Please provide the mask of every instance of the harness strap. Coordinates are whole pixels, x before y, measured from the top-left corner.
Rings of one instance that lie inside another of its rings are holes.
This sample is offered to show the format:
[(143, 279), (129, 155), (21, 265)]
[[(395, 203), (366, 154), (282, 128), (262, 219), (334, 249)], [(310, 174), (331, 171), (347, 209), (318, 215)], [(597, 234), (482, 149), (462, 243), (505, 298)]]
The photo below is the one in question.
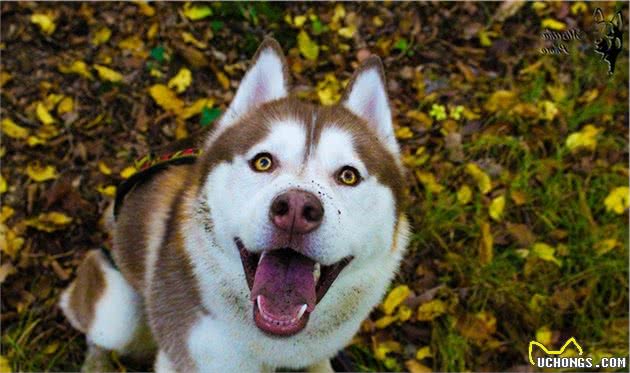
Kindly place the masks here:
[(116, 219), (126, 195), (136, 187), (150, 180), (155, 175), (171, 166), (190, 164), (194, 163), (201, 153), (201, 149), (189, 148), (184, 150), (173, 153), (163, 155), (158, 157), (153, 154), (150, 154), (135, 161), (135, 167), (138, 171), (119, 185), (116, 191), (116, 195), (114, 203), (114, 218)]

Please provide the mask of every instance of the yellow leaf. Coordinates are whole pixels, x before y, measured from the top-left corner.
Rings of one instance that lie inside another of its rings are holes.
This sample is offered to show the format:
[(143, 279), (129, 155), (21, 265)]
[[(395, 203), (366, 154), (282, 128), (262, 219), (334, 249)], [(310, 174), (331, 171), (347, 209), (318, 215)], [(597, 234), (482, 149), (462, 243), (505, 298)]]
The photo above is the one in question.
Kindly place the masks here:
[(406, 127), (401, 127), (397, 129), (396, 128), (395, 134), (396, 138), (401, 139), (409, 139), (413, 137), (413, 133), (410, 128), (405, 126)]
[(536, 331), (536, 341), (537, 341), (546, 346), (550, 345), (552, 341), (552, 333), (548, 326), (543, 326)]
[(433, 120), (432, 118), (423, 112), (416, 110), (411, 110), (406, 113), (406, 116), (415, 120), (422, 124), (425, 128), (429, 128), (432, 126)]
[(499, 35), (497, 33), (492, 31), (488, 31), (484, 29), (483, 29), (479, 31), (478, 36), (480, 44), (484, 47), (488, 47), (492, 46), (492, 42), (491, 37), (495, 37)]
[(59, 65), (58, 68), (60, 72), (65, 74), (74, 73), (84, 77), (88, 79), (93, 79), (91, 72), (90, 72), (86, 63), (80, 60), (76, 60), (70, 65)]
[(156, 9), (151, 6), (145, 1), (137, 1), (136, 4), (138, 6), (141, 13), (146, 16), (151, 17), (155, 15), (155, 10)]
[(470, 188), (466, 185), (462, 185), (458, 191), (457, 192), (457, 199), (460, 204), (465, 205), (469, 203), (472, 199), (472, 192)]
[(607, 212), (613, 212), (617, 214), (623, 214), (626, 209), (630, 208), (630, 188), (624, 186), (613, 188), (604, 201), (605, 206)]
[(56, 26), (53, 19), (50, 15), (40, 13), (36, 13), (31, 15), (30, 21), (35, 24), (39, 26), (40, 30), (46, 35), (50, 35), (55, 32)]
[(540, 111), (539, 117), (542, 119), (549, 120), (553, 120), (558, 113), (559, 111), (556, 105), (551, 101), (547, 100), (543, 100), (543, 101), (539, 103)]
[(481, 264), (484, 265), (491, 263), (493, 258), (493, 237), (490, 230), (490, 225), (486, 222), (480, 223), (481, 237), (479, 245), (479, 259)]
[(566, 96), (566, 91), (563, 85), (557, 85), (555, 86), (547, 86), (546, 89), (549, 93), (552, 98), (555, 102), (559, 102), (563, 100)]
[(114, 83), (122, 81), (123, 77), (121, 74), (105, 66), (99, 65), (93, 65), (96, 70), (98, 74), (100, 79), (106, 81), (114, 82)]
[(579, 99), (578, 97), (578, 102), (590, 103), (596, 99), (599, 95), (599, 91), (595, 88), (596, 89), (589, 90), (584, 93)]
[(29, 136), (29, 130), (16, 124), (12, 119), (8, 118), (4, 118), (1, 122), (1, 127), (4, 134), (12, 138), (19, 139), (23, 139)]
[(440, 193), (445, 187), (437, 182), (434, 175), (430, 173), (417, 170), (415, 173), (418, 179), (430, 193)]
[(598, 256), (604, 255), (614, 249), (615, 247), (620, 246), (619, 242), (615, 239), (605, 239), (595, 244), (594, 248)]
[(297, 42), (300, 53), (307, 59), (313, 61), (317, 60), (319, 52), (319, 47), (316, 42), (315, 43), (303, 29), (297, 36)]
[(379, 27), (383, 26), (384, 22), (380, 17), (376, 16), (375, 15), (372, 19), (372, 22), (374, 26)]
[(374, 325), (377, 329), (381, 329), (385, 328), (394, 322), (398, 320), (398, 315), (394, 316), (386, 315), (382, 317), (375, 321)]
[(375, 344), (374, 349), (374, 354), (376, 359), (381, 360), (385, 360), (388, 354), (393, 352), (397, 353), (402, 351), (402, 347), (401, 344), (395, 341), (391, 340), (392, 341), (386, 341)]
[(46, 144), (46, 140), (36, 136), (29, 136), (27, 139), (27, 144), (31, 147), (33, 147), (37, 145), (42, 145)]
[(0, 71), (0, 87), (2, 87), (8, 82), (12, 80), (13, 76), (5, 71)]
[(390, 291), (384, 301), (382, 305), (383, 312), (387, 315), (391, 315), (398, 306), (407, 299), (411, 292), (407, 285), (399, 285)]
[(402, 322), (409, 320), (413, 313), (413, 310), (409, 307), (403, 304), (398, 309), (397, 315), (398, 319)]
[(24, 239), (18, 235), (15, 231), (3, 224), (0, 224), (0, 251), (8, 255), (9, 257), (14, 258), (19, 251), (22, 247), (24, 243)]
[(0, 177), (0, 194), (6, 193), (7, 189), (8, 191), (8, 186), (6, 181), (4, 177), (1, 174)]
[(123, 179), (127, 179), (137, 172), (137, 170), (134, 166), (130, 166), (128, 167), (127, 167), (120, 172), (120, 175)]
[(555, 248), (554, 248), (547, 244), (543, 243), (535, 243), (532, 247), (531, 253), (537, 257), (545, 261), (549, 261), (554, 263), (559, 266), (561, 266), (561, 261), (554, 257), (555, 252)]
[(417, 321), (431, 321), (447, 312), (447, 305), (443, 300), (435, 299), (419, 306), (417, 312)]
[(72, 222), (72, 218), (62, 213), (56, 212), (50, 212), (48, 213), (42, 213), (37, 217), (31, 218), (25, 220), (25, 224), (32, 227), (42, 231), (51, 232), (58, 230), (63, 228)]
[(44, 104), (48, 110), (52, 110), (65, 96), (61, 94), (56, 94), (52, 93), (47, 96), (44, 102)]
[(489, 207), (489, 214), (492, 219), (496, 221), (501, 221), (503, 214), (504, 209), (506, 200), (504, 195), (501, 195), (501, 196), (494, 198), (491, 203)]
[(356, 26), (352, 25), (349, 26), (341, 28), (337, 31), (339, 35), (340, 35), (346, 38), (352, 38), (356, 32)]
[(57, 114), (60, 115), (71, 112), (74, 110), (74, 102), (72, 98), (70, 97), (64, 97), (60, 102), (57, 107)]
[(410, 359), (406, 361), (405, 360), (405, 365), (409, 373), (430, 373), (434, 371), (430, 368), (422, 364), (415, 360), (411, 359)]
[(597, 145), (597, 136), (601, 130), (594, 126), (590, 124), (588, 124), (578, 132), (573, 133), (567, 137), (566, 144), (567, 148), (571, 151), (574, 152), (581, 148), (593, 151)]
[(154, 101), (165, 110), (170, 111), (176, 114), (181, 114), (183, 110), (184, 106), (184, 102), (176, 96), (174, 92), (172, 91), (166, 86), (162, 84), (157, 84), (149, 87), (149, 92)]
[(94, 35), (91, 41), (93, 45), (98, 46), (105, 43), (110, 39), (112, 31), (107, 27), (103, 27), (94, 33)]
[(11, 365), (10, 364), (8, 360), (5, 356), (0, 355), (0, 373), (11, 373), (12, 371)]
[(187, 32), (182, 32), (182, 37), (185, 43), (191, 44), (200, 49), (204, 49), (207, 48), (207, 44), (195, 38), (191, 33)]
[(493, 93), (489, 98), (484, 105), (484, 107), (488, 112), (493, 113), (501, 110), (505, 110), (511, 107), (515, 102), (517, 97), (516, 92), (512, 91), (504, 90), (498, 90)]
[(551, 18), (547, 18), (543, 20), (541, 24), (543, 28), (546, 28), (551, 29), (557, 31), (561, 31), (565, 29), (566, 29), (566, 25), (562, 22), (555, 20)]
[(302, 27), (306, 21), (307, 19), (307, 17), (303, 15), (299, 15), (294, 17), (294, 25), (297, 27)]
[(320, 101), (323, 105), (332, 105), (338, 102), (341, 96), (340, 89), (341, 89), (341, 85), (334, 74), (335, 73), (326, 73), (323, 80), (318, 82), (316, 88), (317, 94)]
[(105, 175), (111, 175), (112, 171), (108, 165), (103, 161), (99, 161), (98, 163), (98, 167), (100, 172)]
[(483, 171), (474, 163), (468, 163), (466, 166), (466, 172), (474, 178), (477, 183), (479, 191), (484, 194), (488, 193), (492, 189), (490, 177)]
[(3, 205), (0, 214), (0, 224), (4, 223), (13, 216), (15, 211), (12, 207), (8, 206), (5, 205), (4, 207)]
[(338, 3), (335, 7), (333, 16), (331, 22), (332, 23), (337, 23), (341, 20), (346, 16), (346, 13), (344, 5), (340, 3)]
[(152, 39), (154, 39), (157, 34), (159, 30), (159, 24), (157, 23), (153, 23), (149, 28), (147, 32), (147, 38), (151, 40)]
[(115, 197), (116, 193), (116, 187), (112, 185), (103, 186), (99, 185), (98, 187), (97, 185), (97, 191), (103, 195), (109, 197)]
[(178, 120), (176, 124), (175, 132), (175, 136), (176, 140), (179, 140), (187, 138), (189, 134), (185, 123), (183, 120)]
[(36, 161), (27, 165), (26, 170), (27, 175), (33, 180), (37, 182), (41, 182), (57, 178), (58, 176), (57, 172), (55, 167), (50, 165), (46, 166), (42, 166)]
[(420, 348), (417, 350), (415, 358), (418, 360), (422, 360), (425, 358), (429, 357), (433, 357), (433, 355), (430, 346), (425, 346), (421, 348)]
[(224, 73), (220, 71), (216, 71), (216, 73), (215, 74), (218, 80), (222, 87), (222, 88), (226, 90), (230, 88), (230, 81), (228, 77)]
[(191, 3), (186, 3), (184, 6), (183, 12), (186, 17), (193, 21), (199, 20), (207, 17), (212, 15), (212, 11), (210, 7), (206, 5), (191, 5)]
[(169, 81), (167, 87), (174, 89), (177, 93), (181, 93), (185, 91), (192, 82), (192, 75), (190, 70), (186, 68), (181, 68), (177, 74), (171, 79)]
[(573, 15), (577, 15), (578, 13), (582, 13), (588, 10), (587, 5), (582, 1), (576, 1), (571, 7), (571, 12)]
[(50, 125), (56, 122), (55, 121), (55, 120), (51, 115), (48, 110), (42, 102), (37, 102), (36, 109), (36, 114), (41, 123), (45, 125)]
[(193, 116), (200, 114), (204, 108), (211, 108), (214, 103), (214, 99), (198, 99), (191, 105), (184, 108), (180, 117), (183, 119), (187, 119)]
[(144, 48), (144, 41), (138, 36), (132, 36), (121, 40), (118, 44), (118, 48), (125, 50), (127, 50), (133, 52), (139, 52), (143, 50)]

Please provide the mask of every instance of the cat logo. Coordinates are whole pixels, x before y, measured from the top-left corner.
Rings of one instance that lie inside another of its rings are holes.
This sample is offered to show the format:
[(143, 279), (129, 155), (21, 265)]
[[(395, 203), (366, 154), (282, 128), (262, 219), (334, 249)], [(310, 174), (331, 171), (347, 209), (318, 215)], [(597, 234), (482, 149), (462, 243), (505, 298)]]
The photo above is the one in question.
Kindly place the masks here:
[(536, 366), (535, 362), (532, 355), (533, 349), (534, 344), (539, 347), (548, 355), (559, 355), (563, 354), (568, 346), (572, 343), (577, 349), (579, 355), (583, 355), (583, 348), (579, 345), (574, 337), (572, 337), (566, 341), (562, 347), (558, 350), (550, 350), (546, 348), (543, 344), (537, 341), (530, 341), (529, 346), (528, 355), (529, 353), (529, 360), (532, 365)]

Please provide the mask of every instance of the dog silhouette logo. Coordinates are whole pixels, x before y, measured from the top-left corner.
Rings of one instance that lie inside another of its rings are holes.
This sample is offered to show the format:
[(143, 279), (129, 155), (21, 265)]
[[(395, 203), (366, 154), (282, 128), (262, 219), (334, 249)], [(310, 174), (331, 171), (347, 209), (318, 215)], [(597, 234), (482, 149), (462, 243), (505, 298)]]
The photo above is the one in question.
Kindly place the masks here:
[(580, 357), (583, 353), (583, 349), (579, 344), (574, 337), (570, 337), (559, 350), (550, 350), (545, 346), (541, 343), (537, 341), (530, 341), (528, 350), (529, 360), (532, 365), (536, 365), (532, 354), (533, 352), (534, 346), (538, 346), (545, 354), (550, 355), (562, 355), (569, 346), (572, 345), (576, 348)]
[(603, 60), (607, 62), (608, 66), (608, 74), (613, 74), (615, 69), (615, 65), (618, 54), (621, 52), (623, 45), (623, 24), (621, 12), (617, 12), (615, 16), (609, 21), (606, 20), (601, 9), (597, 8), (594, 13), (595, 22), (599, 37), (595, 42), (595, 52), (601, 55)]

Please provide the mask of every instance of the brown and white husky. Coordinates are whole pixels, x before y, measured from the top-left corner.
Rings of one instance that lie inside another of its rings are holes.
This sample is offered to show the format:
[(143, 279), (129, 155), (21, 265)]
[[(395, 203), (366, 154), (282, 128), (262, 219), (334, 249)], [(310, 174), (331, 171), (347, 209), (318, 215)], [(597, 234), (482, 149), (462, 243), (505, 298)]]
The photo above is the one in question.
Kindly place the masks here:
[(261, 45), (229, 108), (202, 144), (202, 154), (190, 164), (167, 167), (126, 194), (113, 223), (113, 264), (101, 251), (88, 252), (75, 280), (63, 293), (59, 304), (73, 326), (86, 334), (90, 350), (85, 368), (99, 369), (94, 357), (112, 349), (123, 354), (155, 355), (155, 370), (162, 372), (240, 372), (273, 371), (276, 367), (332, 371), (329, 359), (348, 343), (364, 319), (381, 299), (397, 269), (408, 243), (408, 225), (403, 212), (403, 175), (381, 63), (377, 57), (371, 57), (355, 72), (339, 105), (320, 107), (290, 98), (288, 69), (278, 42), (267, 38)]

